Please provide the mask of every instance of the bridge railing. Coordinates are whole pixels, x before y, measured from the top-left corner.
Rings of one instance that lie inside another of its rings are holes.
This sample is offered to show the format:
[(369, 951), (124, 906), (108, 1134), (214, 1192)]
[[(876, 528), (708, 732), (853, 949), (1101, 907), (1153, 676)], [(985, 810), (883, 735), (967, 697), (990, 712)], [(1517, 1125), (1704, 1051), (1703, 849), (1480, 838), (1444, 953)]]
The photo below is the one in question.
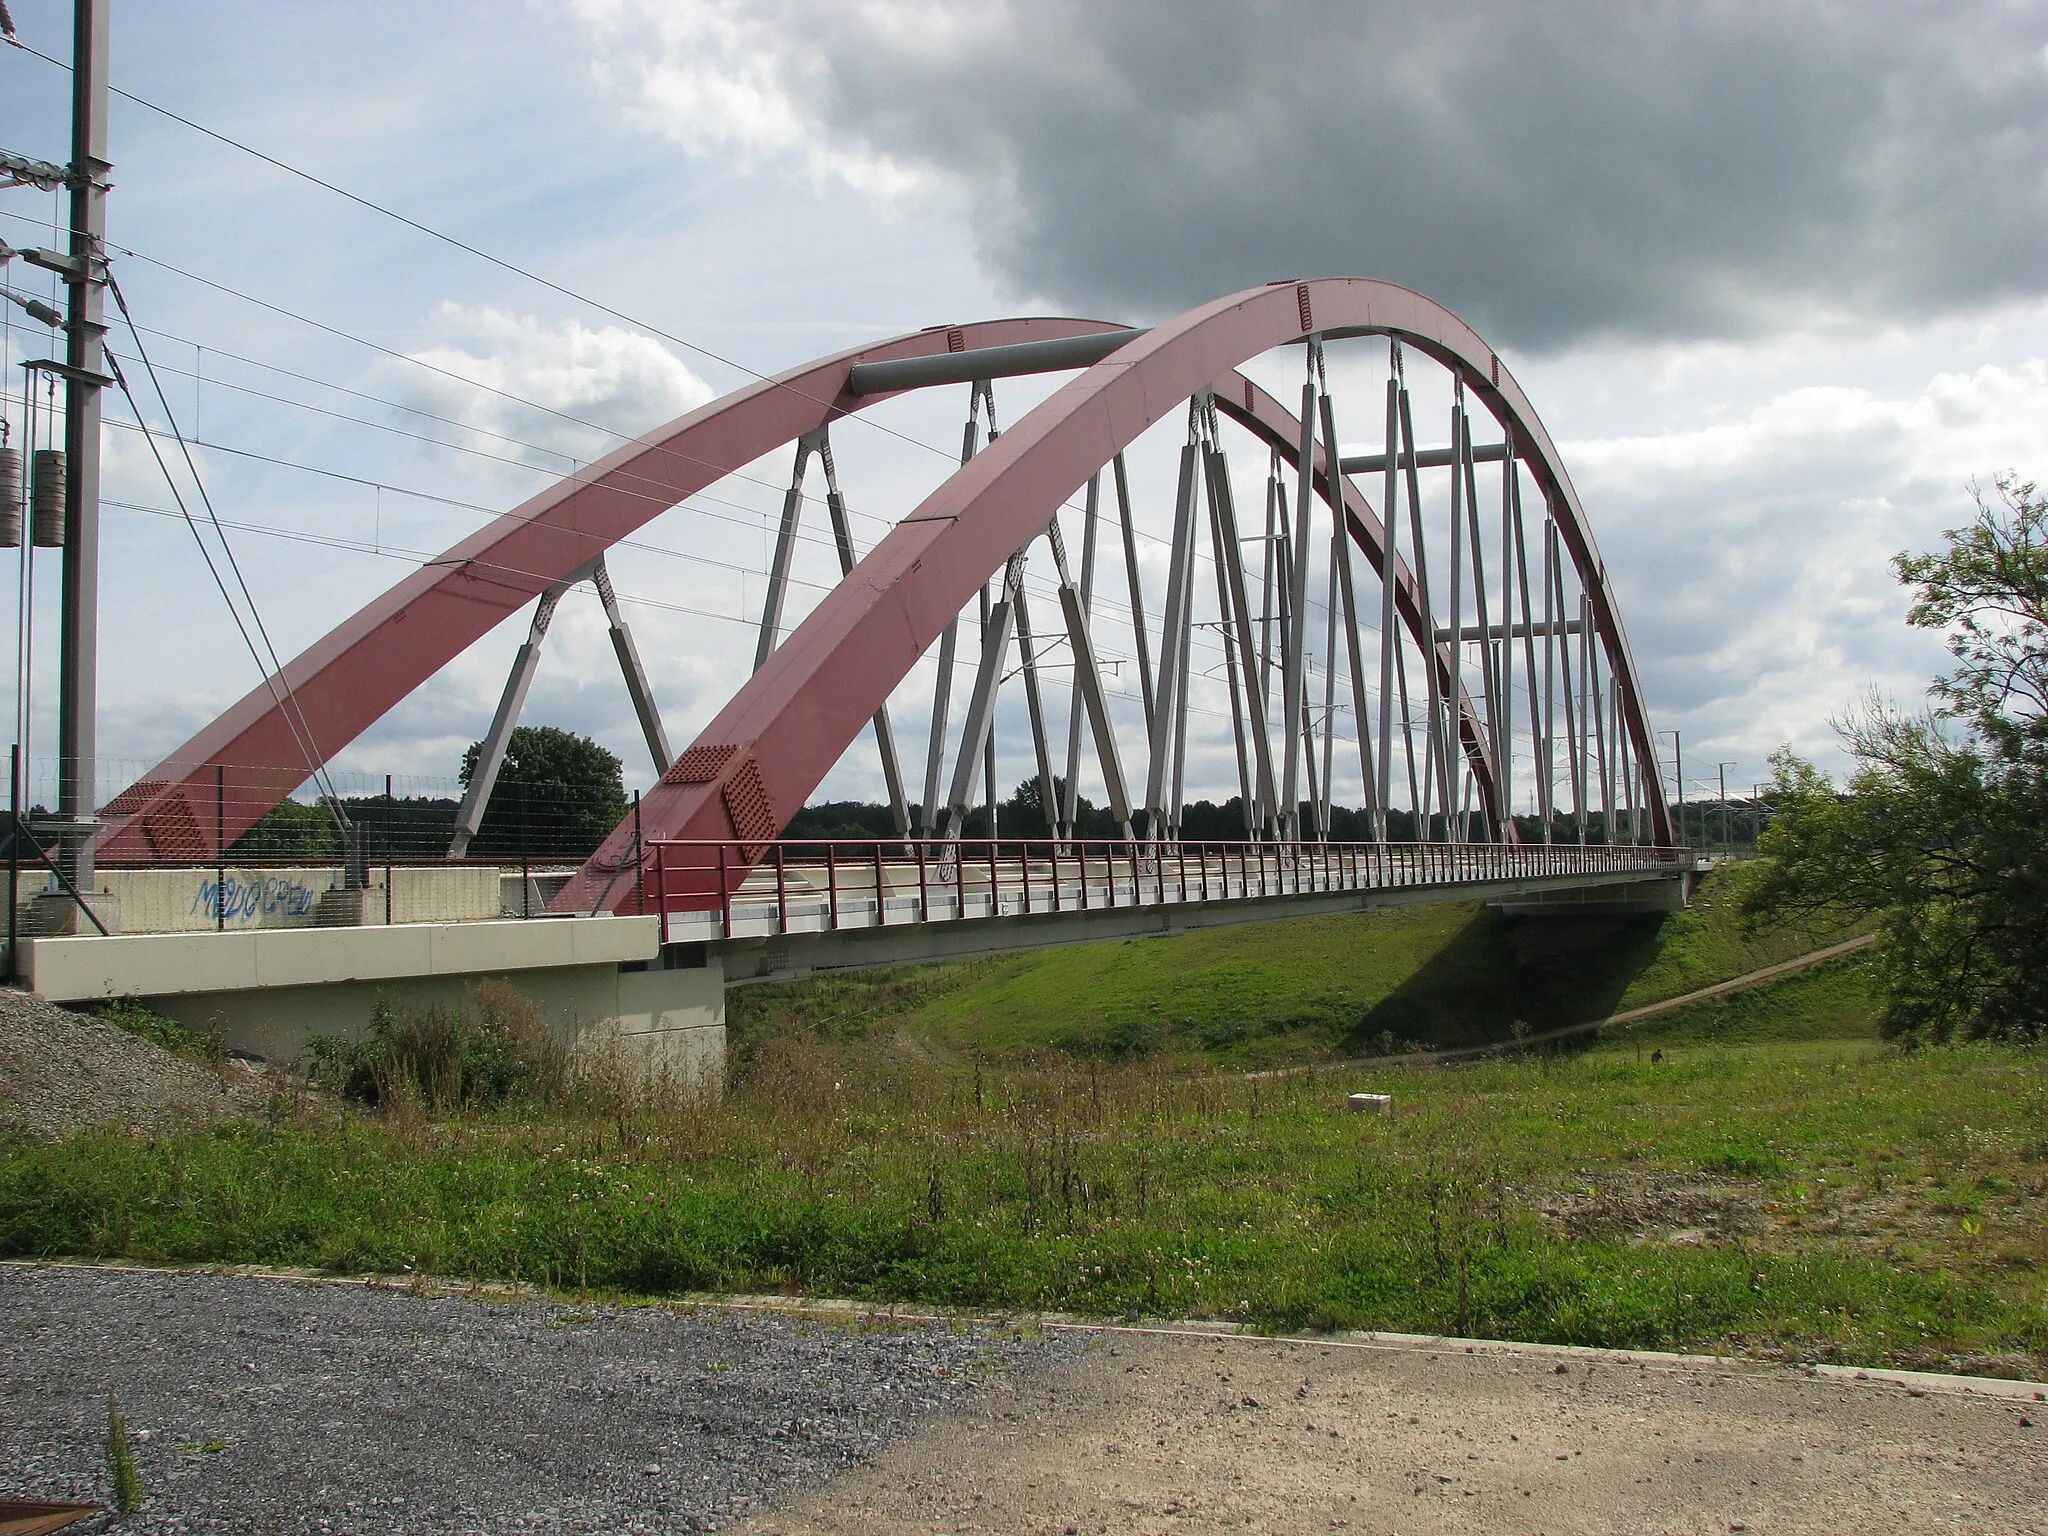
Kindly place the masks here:
[(637, 875), (636, 906), (662, 918), (662, 940), (751, 937), (1202, 902), (1255, 900), (1405, 887), (1462, 885), (1554, 877), (1675, 873), (1692, 867), (1692, 850), (1641, 846), (1290, 842), (1155, 842), (1142, 840), (883, 840), (757, 843), (717, 841), (651, 841)]

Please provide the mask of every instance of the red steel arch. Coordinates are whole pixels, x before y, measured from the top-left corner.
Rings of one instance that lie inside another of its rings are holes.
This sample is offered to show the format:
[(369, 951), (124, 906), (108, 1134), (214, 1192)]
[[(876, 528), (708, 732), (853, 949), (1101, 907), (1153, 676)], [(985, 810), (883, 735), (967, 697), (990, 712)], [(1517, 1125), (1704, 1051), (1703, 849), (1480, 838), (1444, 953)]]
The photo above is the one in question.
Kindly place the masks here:
[[(1071, 380), (947, 480), (886, 536), (786, 639), (641, 802), (642, 831), (649, 838), (772, 840), (973, 593), (1116, 453), (1203, 388), (1228, 383), (1245, 360), (1307, 336), (1392, 335), (1452, 368), (1501, 424), (1513, 427), (1520, 459), (1535, 475), (1585, 590), (1619, 690), (1628, 734), (1639, 762), (1656, 760), (1639, 684), (1603, 562), (1554, 444), (1516, 382), (1477, 334), (1441, 305), (1405, 287), (1372, 279), (1332, 278), (1264, 286), (1212, 301), (1144, 334)], [(558, 912), (630, 907), (635, 891), (618, 874), (632, 862), (634, 829), (622, 824), (551, 904)], [(1655, 842), (1673, 843), (1669, 811), (1653, 774), (1645, 782)]]
[[(1536, 476), (1593, 607), (1639, 762), (1655, 760), (1637, 679), (1605, 572), (1569, 478), (1533, 409), (1485, 343), (1441, 306), (1404, 287), (1365, 279), (1327, 279), (1259, 288), (1218, 300), (1143, 335), (1071, 381), (958, 472), (877, 545), (726, 706), (642, 804), (645, 835), (754, 839), (781, 829), (954, 612), (1099, 466), (1200, 388), (1214, 387), (1217, 407), (1294, 461), (1299, 441), (1293, 415), (1235, 371), (1241, 361), (1305, 336), (1392, 335), (1452, 369), (1515, 437), (1522, 461)], [(1040, 317), (934, 329), (847, 351), (742, 389), (649, 434), (512, 510), (430, 562), (293, 660), (284, 673), (321, 758), (330, 758), (455, 656), (542, 591), (680, 501), (801, 435), (886, 395), (852, 395), (847, 378), (854, 364), (1123, 330), (1094, 320)], [(311, 770), (267, 681), (108, 805), (99, 851), (107, 859), (190, 858), (212, 850), (193, 803), (212, 800), (216, 766), (227, 775), (230, 839), (303, 782)], [(588, 910), (612, 887), (633, 835), (618, 828), (558, 900), (558, 910)], [(1404, 560), (1395, 571), (1399, 614), (1447, 685), (1452, 670)], [(1351, 538), (1384, 575), (1381, 520), (1354, 483), (1337, 476)], [(1493, 784), (1491, 744), (1469, 698), (1460, 695), (1460, 738), (1482, 792)], [(1654, 775), (1645, 783), (1656, 841), (1672, 842), (1669, 813)], [(1316, 492), (1334, 503), (1325, 445), (1316, 445)]]
[[(288, 663), (282, 674), (322, 762), (332, 758), (452, 659), (546, 589), (681, 501), (806, 432), (889, 396), (850, 394), (846, 380), (853, 364), (1125, 330), (1107, 321), (1026, 317), (931, 329), (852, 349), (744, 387), (660, 428), (538, 494), (421, 567)], [(268, 679), (107, 804), (95, 852), (107, 860), (202, 859), (213, 851), (216, 770), (225, 775), (225, 836), (231, 842), (314, 772)]]

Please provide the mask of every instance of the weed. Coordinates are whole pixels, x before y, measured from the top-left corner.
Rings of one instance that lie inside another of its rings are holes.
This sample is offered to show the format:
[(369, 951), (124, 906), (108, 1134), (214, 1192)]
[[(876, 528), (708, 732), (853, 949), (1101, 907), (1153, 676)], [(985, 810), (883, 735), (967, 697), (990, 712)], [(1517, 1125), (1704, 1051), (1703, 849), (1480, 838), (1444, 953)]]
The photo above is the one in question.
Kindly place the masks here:
[(172, 1019), (150, 1009), (136, 997), (106, 999), (93, 1005), (90, 1011), (95, 1016), (131, 1034), (148, 1041), (171, 1053), (211, 1063), (220, 1061), (225, 1054), (220, 1040), (210, 1033), (192, 1030)]
[(106, 1460), (116, 1514), (124, 1517), (133, 1513), (142, 1502), (143, 1490), (128, 1433), (114, 1393), (110, 1391), (107, 1400)]

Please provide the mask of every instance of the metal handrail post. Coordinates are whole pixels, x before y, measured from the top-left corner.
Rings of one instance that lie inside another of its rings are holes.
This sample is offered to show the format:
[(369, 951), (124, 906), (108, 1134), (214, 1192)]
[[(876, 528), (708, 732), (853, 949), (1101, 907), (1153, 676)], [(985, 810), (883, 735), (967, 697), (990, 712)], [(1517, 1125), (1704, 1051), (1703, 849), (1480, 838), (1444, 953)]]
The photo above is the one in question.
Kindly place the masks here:
[(826, 858), (828, 882), (828, 926), (831, 931), (839, 931), (839, 910), (836, 877), (836, 844), (828, 842), (826, 846)]
[(733, 935), (733, 914), (727, 862), (728, 845), (721, 842), (718, 846), (718, 877), (720, 894), (723, 937), (730, 939)]
[(669, 941), (669, 931), (664, 858), (663, 854), (664, 844), (657, 842), (654, 846), (658, 917), (660, 942), (665, 946)]

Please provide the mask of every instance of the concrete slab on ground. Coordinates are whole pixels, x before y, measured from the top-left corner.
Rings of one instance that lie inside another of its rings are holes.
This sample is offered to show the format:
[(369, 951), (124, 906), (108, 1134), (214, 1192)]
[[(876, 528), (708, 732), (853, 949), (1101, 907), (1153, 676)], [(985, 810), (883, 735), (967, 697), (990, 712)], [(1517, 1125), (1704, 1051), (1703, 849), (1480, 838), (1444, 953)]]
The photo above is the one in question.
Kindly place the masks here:
[(1354, 1343), (1105, 1331), (1084, 1355), (998, 1384), (968, 1407), (782, 1510), (758, 1515), (739, 1528), (756, 1536), (1028, 1531), (1087, 1536), (1355, 1530), (1384, 1533), (1837, 1532), (2048, 1531), (2048, 1407), (2028, 1388), (1967, 1395), (1956, 1377), (1921, 1386), (1738, 1362), (1406, 1342)]

